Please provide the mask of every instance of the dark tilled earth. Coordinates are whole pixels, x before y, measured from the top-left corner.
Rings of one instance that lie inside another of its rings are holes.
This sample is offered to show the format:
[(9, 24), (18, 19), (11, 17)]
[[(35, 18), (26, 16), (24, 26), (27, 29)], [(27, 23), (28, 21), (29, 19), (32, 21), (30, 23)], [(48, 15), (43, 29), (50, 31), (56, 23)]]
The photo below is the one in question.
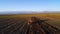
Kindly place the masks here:
[[(32, 28), (36, 27), (36, 26), (33, 27), (30, 26), (30, 28), (27, 23), (28, 23), (28, 19), (22, 18), (8, 18), (6, 19), (0, 19), (0, 34), (60, 34), (60, 30), (58, 28), (54, 27), (49, 24), (45, 22), (44, 22), (39, 25), (39, 29), (38, 26), (37, 29), (38, 30), (36, 30)], [(34, 30), (35, 30), (35, 31), (34, 32)]]

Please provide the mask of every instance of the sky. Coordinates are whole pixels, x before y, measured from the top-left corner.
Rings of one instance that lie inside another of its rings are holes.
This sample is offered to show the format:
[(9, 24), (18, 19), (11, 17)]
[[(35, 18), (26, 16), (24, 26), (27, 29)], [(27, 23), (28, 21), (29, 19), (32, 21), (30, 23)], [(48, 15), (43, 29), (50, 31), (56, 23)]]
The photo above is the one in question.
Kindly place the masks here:
[(9, 13), (24, 12), (37, 12), (50, 11), (60, 11), (60, 0), (0, 0), (0, 14)]

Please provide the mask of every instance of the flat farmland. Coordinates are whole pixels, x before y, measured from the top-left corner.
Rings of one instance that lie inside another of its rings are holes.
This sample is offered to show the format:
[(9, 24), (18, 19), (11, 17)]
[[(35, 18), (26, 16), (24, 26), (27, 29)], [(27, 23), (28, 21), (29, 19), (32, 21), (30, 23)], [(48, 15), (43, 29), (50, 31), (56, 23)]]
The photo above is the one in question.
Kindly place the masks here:
[(59, 29), (60, 29), (60, 14), (19, 14), (15, 15), (0, 15), (0, 34), (26, 34), (28, 29), (28, 24), (27, 26), (28, 20), (29, 18), (34, 16), (39, 18), (42, 19), (47, 19), (48, 20), (47, 23)]

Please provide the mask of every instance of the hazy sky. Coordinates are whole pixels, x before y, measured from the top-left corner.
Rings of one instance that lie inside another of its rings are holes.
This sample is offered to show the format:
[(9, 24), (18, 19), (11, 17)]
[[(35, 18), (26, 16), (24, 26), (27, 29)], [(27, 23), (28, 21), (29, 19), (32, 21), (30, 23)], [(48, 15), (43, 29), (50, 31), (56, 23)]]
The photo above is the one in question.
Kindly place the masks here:
[(10, 11), (39, 11), (37, 12), (42, 11), (60, 11), (60, 0), (0, 0), (0, 14), (1, 12)]

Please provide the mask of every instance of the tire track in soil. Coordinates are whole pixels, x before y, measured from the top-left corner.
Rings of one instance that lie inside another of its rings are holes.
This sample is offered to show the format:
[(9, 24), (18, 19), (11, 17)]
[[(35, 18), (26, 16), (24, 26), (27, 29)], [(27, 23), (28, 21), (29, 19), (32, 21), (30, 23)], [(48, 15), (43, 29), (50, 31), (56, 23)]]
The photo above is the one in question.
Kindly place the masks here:
[[(15, 33), (15, 34), (20, 31), (18, 29), (21, 28), (25, 24), (25, 21), (22, 21), (21, 24), (14, 29), (10, 33), (12, 34), (12, 33)], [(14, 31), (16, 31), (14, 32)], [(15, 32), (16, 32), (16, 33)]]
[[(3, 31), (6, 30), (4, 31), (9, 31), (9, 29), (13, 28), (14, 26), (15, 24), (16, 26), (16, 23), (13, 25), (14, 24), (10, 25), (10, 27), (3, 30)], [(18, 22), (18, 21), (17, 20), (17, 22)], [(18, 24), (17, 23), (17, 25), (18, 25)], [(12, 26), (13, 26), (13, 27), (12, 27)]]

